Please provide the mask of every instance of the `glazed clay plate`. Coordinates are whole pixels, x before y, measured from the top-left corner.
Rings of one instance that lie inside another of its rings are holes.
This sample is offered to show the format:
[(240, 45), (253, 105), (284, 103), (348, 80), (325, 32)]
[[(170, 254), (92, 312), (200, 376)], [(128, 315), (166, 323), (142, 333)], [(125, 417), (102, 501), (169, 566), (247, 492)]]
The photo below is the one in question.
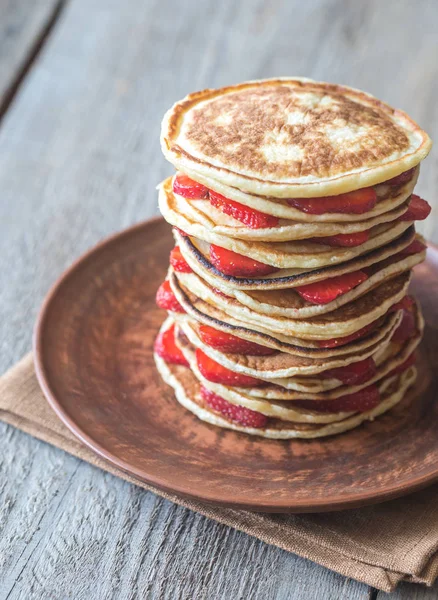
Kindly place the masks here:
[(387, 414), (352, 431), (328, 439), (303, 441), (279, 441), (263, 439), (213, 427), (198, 420), (177, 403), (170, 388), (162, 382), (154, 366), (152, 350), (154, 338), (166, 314), (154, 304), (155, 293), (166, 273), (172, 240), (170, 227), (161, 219), (153, 219), (121, 233), (98, 245), (71, 267), (54, 286), (43, 305), (35, 331), (35, 361), (37, 376), (48, 401), (63, 421), (82, 442), (108, 461), (145, 482), (180, 495), (232, 507), (274, 512), (311, 512), (344, 509), (382, 501), (414, 491), (438, 479), (438, 375), (436, 365), (438, 353), (438, 250), (430, 247), (426, 263), (416, 268), (413, 289), (422, 304), (426, 322), (425, 336), (419, 352), (419, 374), (416, 386), (398, 406)]

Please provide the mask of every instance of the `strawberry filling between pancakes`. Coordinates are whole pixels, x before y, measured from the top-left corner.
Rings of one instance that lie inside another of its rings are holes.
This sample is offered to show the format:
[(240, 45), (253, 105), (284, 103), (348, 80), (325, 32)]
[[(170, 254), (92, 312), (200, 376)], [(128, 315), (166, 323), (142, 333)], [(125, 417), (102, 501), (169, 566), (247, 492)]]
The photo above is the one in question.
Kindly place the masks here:
[(232, 404), (217, 394), (209, 390), (203, 386), (201, 386), (201, 397), (207, 405), (215, 411), (221, 414), (229, 420), (240, 425), (253, 428), (262, 428), (266, 426), (268, 422), (268, 417), (260, 413), (238, 405)]
[(175, 342), (175, 326), (174, 324), (164, 331), (160, 332), (155, 341), (154, 346), (154, 351), (168, 363), (189, 367), (189, 364), (182, 352)]
[[(209, 200), (212, 206), (239, 221), (251, 229), (274, 228), (279, 224), (279, 219), (272, 215), (267, 214), (230, 199), (194, 180), (179, 171), (173, 179), (173, 192), (187, 199)], [(320, 215), (329, 213), (350, 214), (365, 214), (374, 208), (379, 200), (374, 187), (368, 187), (338, 195), (313, 198), (292, 198), (287, 200), (288, 205), (308, 214)], [(394, 187), (404, 185), (413, 178), (415, 172), (414, 168), (384, 183)]]
[(262, 356), (272, 355), (277, 352), (276, 350), (247, 340), (237, 337), (233, 335), (216, 329), (208, 325), (201, 324), (199, 327), (199, 335), (202, 341), (208, 346), (227, 354), (242, 354)]
[[(325, 413), (352, 412), (364, 412), (372, 409), (380, 403), (381, 397), (377, 385), (371, 384), (361, 390), (329, 401), (321, 400), (295, 400), (292, 406), (308, 410)], [(233, 422), (249, 427), (261, 428), (267, 426), (270, 419), (261, 413), (231, 403), (201, 385), (201, 396), (206, 405)], [(246, 387), (257, 387), (267, 385), (263, 380), (235, 372), (221, 365), (209, 357), (202, 350), (196, 349), (196, 359), (199, 371), (209, 381), (229, 386)], [(345, 385), (356, 385), (364, 383), (373, 378), (376, 373), (376, 366), (373, 359), (370, 357), (356, 363), (322, 372), (319, 376), (323, 378), (336, 378)], [(187, 360), (175, 342), (175, 324), (158, 335), (154, 345), (154, 351), (168, 363), (189, 367)], [(407, 296), (399, 303), (404, 311), (403, 320), (391, 338), (392, 343), (402, 344), (415, 335), (417, 330), (413, 313), (413, 299)], [(399, 375), (415, 364), (417, 355), (414, 350), (405, 361), (390, 372), (390, 376)], [(239, 339), (206, 326), (205, 331), (215, 339), (218, 332), (227, 343), (239, 343)], [(256, 347), (263, 348), (257, 344), (240, 340), (241, 342), (251, 344)]]

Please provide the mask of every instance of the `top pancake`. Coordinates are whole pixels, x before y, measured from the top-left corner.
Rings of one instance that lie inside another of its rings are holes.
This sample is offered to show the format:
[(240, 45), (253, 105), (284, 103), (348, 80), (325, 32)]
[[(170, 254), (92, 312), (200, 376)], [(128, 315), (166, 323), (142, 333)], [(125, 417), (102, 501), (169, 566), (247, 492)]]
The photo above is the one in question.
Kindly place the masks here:
[(284, 78), (249, 82), (216, 90), (206, 90), (192, 94), (174, 105), (166, 114), (163, 121), (161, 141), (164, 154), (178, 169), (219, 181), (245, 192), (280, 198), (295, 197), (314, 197), (339, 194), (385, 181), (417, 165), (430, 152), (431, 140), (421, 128), (402, 111), (396, 110), (366, 93), (347, 87), (298, 78)]

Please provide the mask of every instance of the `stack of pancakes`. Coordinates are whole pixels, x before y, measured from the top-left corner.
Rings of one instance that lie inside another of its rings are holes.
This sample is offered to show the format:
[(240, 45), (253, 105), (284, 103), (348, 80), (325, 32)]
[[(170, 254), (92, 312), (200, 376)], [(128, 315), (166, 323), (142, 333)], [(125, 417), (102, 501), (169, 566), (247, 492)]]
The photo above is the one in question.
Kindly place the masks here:
[(194, 93), (174, 105), (165, 116), (162, 127), (162, 151), (178, 172), (159, 187), (159, 208), (173, 228), (176, 246), (171, 252), (169, 274), (157, 293), (157, 304), (169, 312), (155, 343), (155, 362), (164, 380), (174, 388), (177, 400), (201, 419), (218, 426), (271, 438), (316, 438), (348, 430), (395, 407), (416, 379), (415, 350), (422, 338), (423, 322), (420, 308), (408, 291), (412, 268), (425, 259), (426, 245), (413, 224), (429, 215), (430, 205), (413, 193), (419, 174), (419, 164), (432, 147), (429, 137), (407, 115), (358, 90), (304, 79), (276, 79), (250, 82), (231, 87)]

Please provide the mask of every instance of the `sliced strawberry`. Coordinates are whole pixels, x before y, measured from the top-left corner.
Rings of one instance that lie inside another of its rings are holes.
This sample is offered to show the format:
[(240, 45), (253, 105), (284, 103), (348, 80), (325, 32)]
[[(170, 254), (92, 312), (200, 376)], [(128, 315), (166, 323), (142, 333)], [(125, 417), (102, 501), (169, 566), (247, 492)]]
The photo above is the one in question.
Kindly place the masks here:
[(376, 372), (376, 366), (373, 359), (371, 357), (347, 366), (328, 370), (321, 373), (321, 377), (326, 378), (336, 378), (346, 385), (354, 385), (364, 383), (373, 377)]
[(411, 353), (411, 354), (403, 363), (391, 371), (390, 375), (400, 374), (404, 373), (407, 369), (414, 365), (416, 361), (416, 353), (415, 351)]
[(179, 246), (175, 246), (172, 250), (170, 254), (170, 263), (176, 272), (189, 273), (193, 272), (191, 268), (186, 261), (183, 256), (180, 250)]
[(224, 298), (229, 298), (231, 297), (220, 290), (221, 289), (216, 288), (212, 288), (214, 293), (215, 293), (220, 296)]
[(396, 303), (391, 306), (388, 312), (392, 313), (403, 309), (407, 310), (411, 310), (415, 302), (413, 297), (409, 295), (405, 295), (400, 301)]
[(309, 239), (315, 243), (318, 243), (331, 246), (340, 247), (353, 247), (358, 246), (368, 241), (370, 235), (369, 230), (365, 230), (365, 231), (348, 234), (340, 234), (331, 236), (311, 238)]
[(413, 178), (415, 171), (415, 167), (409, 170), (404, 172), (397, 176), (385, 182), (383, 182), (392, 186), (396, 186), (405, 184)]
[(391, 341), (392, 342), (401, 344), (412, 338), (417, 332), (416, 321), (414, 313), (411, 307), (408, 309), (403, 309), (403, 316), (400, 324), (397, 328), (392, 336)]
[(233, 404), (211, 391), (202, 386), (201, 389), (201, 395), (206, 404), (216, 411), (224, 415), (227, 419), (231, 421), (247, 427), (258, 428), (262, 428), (266, 426), (268, 422), (268, 418), (262, 414), (244, 407)]
[(173, 292), (171, 288), (168, 279), (162, 283), (157, 292), (156, 297), (156, 303), (158, 307), (169, 311), (184, 313), (185, 311), (178, 301)]
[(347, 412), (355, 411), (356, 412), (364, 412), (370, 410), (378, 405), (381, 399), (379, 391), (376, 385), (371, 385), (363, 389), (354, 393), (342, 396), (334, 400), (328, 401), (319, 400), (315, 401), (300, 401), (294, 404), (302, 408), (326, 413)]
[(264, 381), (242, 374), (230, 370), (224, 367), (209, 357), (201, 350), (197, 348), (196, 353), (196, 358), (198, 367), (200, 372), (207, 380), (212, 382), (231, 386), (246, 387), (259, 387), (267, 384)]
[(174, 228), (181, 236), (185, 237), (189, 237), (189, 234), (188, 234), (181, 229), (177, 227), (174, 227)]
[(287, 201), (290, 206), (307, 213), (320, 215), (326, 213), (364, 214), (375, 207), (377, 200), (377, 196), (375, 190), (370, 187), (334, 196), (311, 198), (298, 198), (288, 199)]
[(251, 277), (267, 275), (277, 271), (277, 268), (271, 266), (234, 252), (212, 244), (210, 246), (210, 259), (212, 263), (221, 273), (232, 276)]
[(175, 341), (175, 325), (173, 324), (172, 326), (158, 335), (155, 341), (154, 350), (159, 356), (169, 363), (189, 367), (189, 363), (185, 358), (182, 352), (176, 344)]
[(248, 341), (205, 325), (199, 325), (199, 333), (201, 338), (204, 343), (213, 348), (229, 354), (244, 354), (262, 356), (274, 354), (277, 350), (249, 341)]
[(318, 346), (322, 348), (332, 348), (339, 347), (366, 336), (367, 334), (371, 332), (376, 328), (377, 320), (354, 333), (344, 337), (340, 338), (335, 338), (327, 340), (322, 340), (318, 341)]
[(294, 288), (299, 295), (306, 300), (314, 304), (326, 304), (332, 301), (351, 290), (357, 286), (368, 278), (367, 274), (362, 271), (353, 272), (345, 274), (322, 281)]
[(209, 193), (210, 203), (224, 213), (243, 223), (251, 229), (270, 228), (277, 226), (279, 221), (277, 217), (263, 213), (237, 202), (233, 201), (210, 189)]
[(431, 207), (428, 202), (418, 196), (419, 195), (412, 194), (410, 202), (407, 211), (402, 215), (398, 219), (398, 221), (407, 221), (424, 220), (429, 215), (431, 211)]
[(209, 191), (207, 187), (191, 179), (186, 175), (182, 173), (177, 173), (174, 178), (173, 185), (173, 192), (185, 198), (194, 199), (204, 199), (208, 197)]
[(425, 244), (418, 239), (414, 239), (412, 243), (398, 253), (400, 255), (406, 256), (415, 254), (423, 252), (427, 247)]

